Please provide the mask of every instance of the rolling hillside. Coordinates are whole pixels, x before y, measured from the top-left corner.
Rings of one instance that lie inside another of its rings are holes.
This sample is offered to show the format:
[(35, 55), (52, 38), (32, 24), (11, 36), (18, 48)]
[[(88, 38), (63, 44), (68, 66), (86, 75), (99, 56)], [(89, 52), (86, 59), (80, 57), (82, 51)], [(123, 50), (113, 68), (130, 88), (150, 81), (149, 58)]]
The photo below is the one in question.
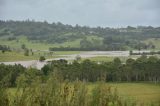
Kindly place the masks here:
[(159, 39), (160, 37), (160, 28), (158, 27), (155, 28), (150, 26), (133, 27), (129, 26), (126, 28), (110, 28), (106, 27), (106, 28), (99, 27), (93, 28), (86, 26), (78, 26), (80, 25), (73, 26), (69, 25), (65, 25), (59, 22), (57, 23), (38, 22), (26, 20), (27, 21), (0, 21), (0, 45), (6, 45), (11, 47), (12, 48), (21, 48), (21, 45), (25, 44), (27, 48), (34, 49), (43, 50), (47, 50), (50, 48), (58, 48), (58, 50), (60, 50), (66, 48), (70, 48), (66, 50), (71, 50), (74, 48), (78, 48), (74, 50), (117, 50), (148, 49), (158, 49), (160, 44), (153, 41), (153, 43), (145, 43), (147, 42), (154, 39)]

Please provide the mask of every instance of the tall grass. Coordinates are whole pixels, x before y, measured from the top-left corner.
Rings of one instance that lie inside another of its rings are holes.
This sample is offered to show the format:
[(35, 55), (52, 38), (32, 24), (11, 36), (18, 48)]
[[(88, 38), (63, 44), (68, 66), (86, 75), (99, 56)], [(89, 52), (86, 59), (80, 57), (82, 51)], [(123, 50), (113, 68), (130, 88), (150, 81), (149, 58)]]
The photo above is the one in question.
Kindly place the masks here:
[[(85, 81), (78, 81), (70, 82), (66, 80), (64, 81), (62, 78), (55, 74), (51, 75), (47, 82), (43, 83), (42, 82), (40, 78), (37, 78), (31, 85), (22, 87), (18, 85), (16, 93), (13, 95), (9, 94), (5, 89), (1, 87), (0, 92), (0, 106), (147, 106), (144, 104), (139, 104), (135, 102), (124, 99), (119, 96), (117, 90), (107, 85), (103, 81), (97, 82), (96, 86), (95, 86), (90, 92)], [(153, 104), (147, 105), (150, 106), (160, 106), (157, 104), (151, 103)]]
[(6, 89), (1, 86), (0, 87), (0, 106), (9, 106), (9, 99)]

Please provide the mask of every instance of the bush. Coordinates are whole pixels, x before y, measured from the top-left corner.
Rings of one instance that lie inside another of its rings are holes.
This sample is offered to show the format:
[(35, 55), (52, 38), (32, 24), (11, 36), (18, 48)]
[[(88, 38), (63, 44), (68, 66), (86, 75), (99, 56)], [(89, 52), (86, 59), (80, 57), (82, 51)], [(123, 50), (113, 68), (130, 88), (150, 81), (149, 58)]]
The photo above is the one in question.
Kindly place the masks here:
[(39, 61), (42, 62), (46, 59), (45, 58), (44, 56), (40, 56)]
[(27, 56), (29, 56), (29, 50), (27, 49), (24, 50), (24, 55)]
[(6, 89), (4, 88), (0, 85), (0, 106), (9, 106), (9, 99)]

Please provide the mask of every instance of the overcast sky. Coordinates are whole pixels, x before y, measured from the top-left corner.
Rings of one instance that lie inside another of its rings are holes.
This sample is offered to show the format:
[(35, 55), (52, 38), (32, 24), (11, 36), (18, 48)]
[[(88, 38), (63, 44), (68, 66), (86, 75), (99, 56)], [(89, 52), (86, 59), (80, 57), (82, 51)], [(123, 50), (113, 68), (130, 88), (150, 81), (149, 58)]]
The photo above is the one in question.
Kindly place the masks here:
[(49, 22), (57, 22), (59, 21), (65, 24), (69, 24), (73, 25), (77, 24), (91, 26), (99, 26), (108, 27), (106, 26), (115, 27), (128, 26), (128, 25), (132, 26), (145, 25), (160, 26), (160, 0), (0, 0), (0, 19), (3, 20), (20, 20), (33, 19), (37, 21), (43, 21), (45, 20)]

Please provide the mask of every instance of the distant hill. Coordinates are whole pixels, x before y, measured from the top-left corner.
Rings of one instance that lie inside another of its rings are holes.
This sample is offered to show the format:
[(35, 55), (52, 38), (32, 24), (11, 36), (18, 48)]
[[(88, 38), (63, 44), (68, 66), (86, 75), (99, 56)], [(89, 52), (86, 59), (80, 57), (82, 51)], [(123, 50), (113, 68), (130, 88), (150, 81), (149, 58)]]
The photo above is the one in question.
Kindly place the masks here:
[[(99, 27), (93, 28), (86, 26), (78, 26), (80, 25), (73, 26), (69, 25), (65, 25), (59, 22), (50, 24), (46, 22), (42, 22), (28, 21), (30, 20), (24, 21), (2, 21), (1, 19), (0, 24), (0, 39), (1, 43), (0, 44), (4, 44), (6, 42), (7, 45), (12, 46), (10, 42), (14, 42), (13, 44), (17, 47), (17, 44), (22, 44), (23, 42), (19, 43), (22, 39), (22, 38), (27, 40), (26, 44), (27, 46), (27, 43), (39, 43), (49, 45), (44, 49), (51, 47), (64, 48), (68, 47), (69, 48), (75, 48), (87, 50), (117, 50), (136, 49), (155, 49), (156, 45), (152, 41), (147, 39), (159, 39), (160, 37), (160, 27), (144, 26), (133, 27), (129, 26), (125, 28), (111, 28), (107, 27), (105, 28)], [(147, 42), (145, 41), (151, 41), (149, 42), (145, 43)]]

